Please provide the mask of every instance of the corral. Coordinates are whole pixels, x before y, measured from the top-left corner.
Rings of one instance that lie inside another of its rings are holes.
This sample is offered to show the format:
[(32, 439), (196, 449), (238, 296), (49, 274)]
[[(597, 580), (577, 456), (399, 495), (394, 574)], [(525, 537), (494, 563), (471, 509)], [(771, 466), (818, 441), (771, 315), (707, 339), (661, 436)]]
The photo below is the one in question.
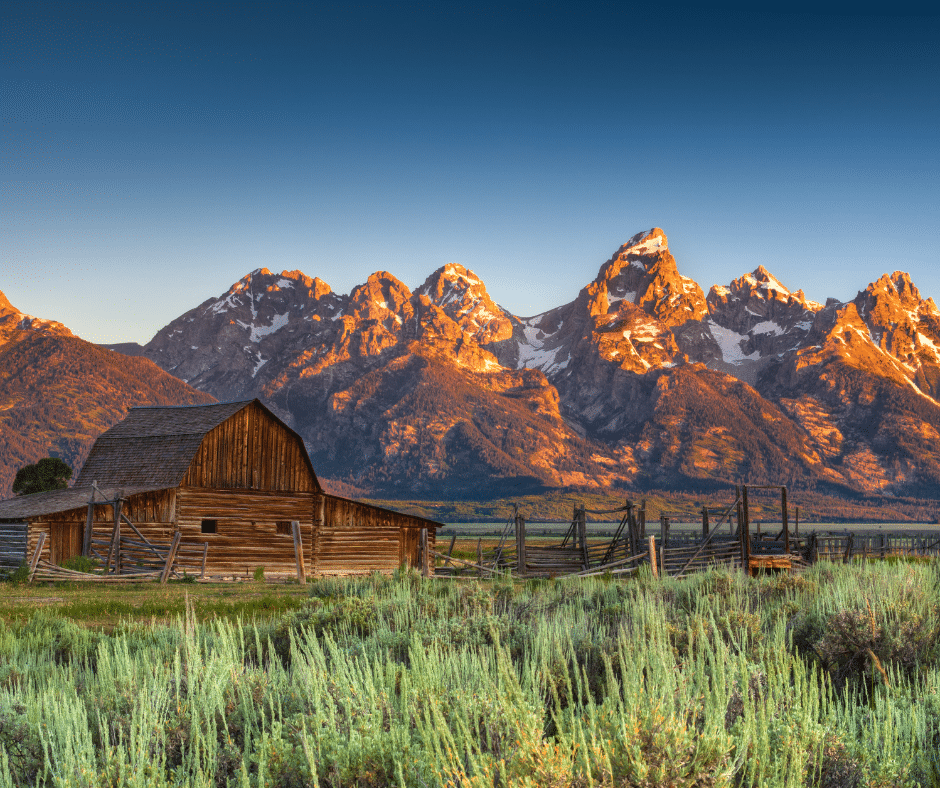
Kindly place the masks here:
[(402, 565), (425, 566), (440, 523), (324, 493), (300, 437), (257, 400), (198, 406), (132, 408), (124, 420), (99, 436), (73, 488), (0, 501), (0, 562), (12, 568), (27, 560), (39, 576), (70, 576), (59, 565), (80, 554), (101, 562), (106, 577), (140, 579), (184, 572), (215, 579), (247, 577), (262, 567), (267, 576), (343, 575), (393, 571)]
[[(658, 512), (658, 528), (648, 528), (646, 505), (627, 501), (624, 506), (609, 510), (589, 510), (575, 503), (568, 530), (559, 538), (528, 539), (526, 519), (517, 508), (512, 512), (496, 543), (485, 546), (479, 538), (474, 561), (454, 556), (455, 535), (446, 551), (435, 551), (436, 575), (443, 577), (491, 576), (506, 572), (525, 577), (573, 577), (605, 574), (630, 576), (646, 565), (654, 576), (680, 577), (712, 567), (739, 568), (751, 575), (798, 570), (820, 559), (848, 563), (855, 557), (886, 558), (891, 556), (940, 557), (940, 539), (937, 534), (919, 535), (906, 532), (866, 534), (799, 533), (799, 509), (791, 510), (785, 485), (746, 485), (737, 487), (732, 501), (718, 506), (703, 506), (700, 512), (701, 530), (673, 529), (673, 521), (680, 513)], [(765, 533), (759, 521), (752, 527), (749, 500), (756, 492), (764, 496), (779, 496), (780, 529)], [(607, 538), (589, 537), (587, 516), (615, 516), (620, 520)]]

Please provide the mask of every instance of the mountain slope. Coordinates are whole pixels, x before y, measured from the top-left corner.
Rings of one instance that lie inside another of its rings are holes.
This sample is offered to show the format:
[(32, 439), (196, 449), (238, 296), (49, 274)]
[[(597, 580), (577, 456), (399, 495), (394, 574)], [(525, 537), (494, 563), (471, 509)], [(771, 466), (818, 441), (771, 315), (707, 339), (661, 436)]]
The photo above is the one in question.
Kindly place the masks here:
[(149, 404), (193, 404), (214, 401), (212, 396), (192, 388), (144, 358), (131, 358), (99, 348), (74, 336), (62, 324), (21, 315), (0, 293), (0, 498), (9, 497), (16, 469), (50, 455), (59, 456), (77, 472), (97, 436), (122, 418), (130, 406)]

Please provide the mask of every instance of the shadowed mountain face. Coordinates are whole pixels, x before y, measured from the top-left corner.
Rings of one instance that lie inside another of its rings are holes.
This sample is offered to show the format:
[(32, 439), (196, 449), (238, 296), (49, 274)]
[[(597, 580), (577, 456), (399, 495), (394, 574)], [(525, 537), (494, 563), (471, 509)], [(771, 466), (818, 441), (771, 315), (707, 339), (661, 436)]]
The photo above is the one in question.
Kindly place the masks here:
[(277, 274), (260, 268), (163, 328), (143, 350), (146, 357), (192, 386), (223, 400), (259, 396), (304, 437), (320, 476), (375, 494), (444, 497), (501, 495), (547, 488), (705, 489), (736, 482), (779, 483), (841, 494), (878, 493), (936, 498), (940, 489), (940, 309), (922, 297), (905, 273), (887, 274), (848, 303), (815, 304), (761, 267), (709, 292), (680, 273), (664, 232), (658, 229), (636, 235), (617, 250), (573, 300), (538, 316), (515, 317), (493, 302), (479, 276), (457, 264), (444, 265), (413, 292), (388, 272), (376, 272), (348, 295), (335, 294), (326, 283), (296, 271)]
[(144, 358), (131, 358), (105, 350), (75, 337), (61, 324), (19, 313), (0, 292), (0, 498), (9, 497), (16, 469), (50, 455), (60, 457), (77, 472), (98, 435), (122, 419), (131, 406), (152, 404), (194, 404), (214, 401), (212, 396), (192, 388)]

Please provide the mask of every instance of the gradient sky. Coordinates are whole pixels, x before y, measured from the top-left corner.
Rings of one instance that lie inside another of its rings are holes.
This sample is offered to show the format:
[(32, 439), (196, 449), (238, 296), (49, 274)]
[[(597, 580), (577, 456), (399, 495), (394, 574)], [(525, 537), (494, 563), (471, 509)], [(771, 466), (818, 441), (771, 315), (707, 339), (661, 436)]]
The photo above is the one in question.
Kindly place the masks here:
[(884, 272), (908, 270), (924, 296), (940, 297), (940, 17), (814, 16), (630, 11), (621, 4), (481, 3), (8, 3), (0, 8), (0, 288), (15, 306), (31, 314), (62, 321), (81, 336), (95, 342), (146, 341), (162, 326), (256, 268), (301, 270), (345, 293), (376, 270), (388, 270), (413, 289), (448, 261), (462, 263), (482, 277), (495, 300), (517, 315), (531, 315), (571, 300), (626, 238), (641, 230), (662, 226), (681, 270), (707, 289), (763, 264), (791, 289), (801, 288), (813, 299), (849, 299)]

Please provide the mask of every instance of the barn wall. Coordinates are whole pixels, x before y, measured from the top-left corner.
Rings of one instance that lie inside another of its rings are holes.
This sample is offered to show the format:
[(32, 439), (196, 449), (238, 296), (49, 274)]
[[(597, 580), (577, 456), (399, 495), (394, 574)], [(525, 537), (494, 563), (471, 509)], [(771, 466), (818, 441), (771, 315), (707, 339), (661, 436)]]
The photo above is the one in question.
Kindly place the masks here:
[[(266, 575), (296, 575), (293, 535), (277, 533), (277, 522), (299, 521), (306, 554), (313, 535), (313, 495), (309, 493), (283, 493), (237, 490), (217, 490), (182, 488), (177, 491), (177, 525), (182, 535), (182, 543), (199, 544), (208, 543), (206, 574), (220, 576), (251, 575), (259, 565), (264, 567)], [(204, 519), (217, 520), (217, 533), (204, 533), (201, 526)]]
[(195, 488), (274, 490), (312, 493), (319, 489), (301, 440), (255, 403), (246, 407), (206, 434), (196, 455), (182, 483), (182, 487)]
[(5, 522), (0, 524), (0, 569), (9, 570), (16, 570), (23, 561), (27, 559), (28, 535), (29, 526), (27, 522)]
[[(434, 545), (434, 527), (428, 521), (350, 500), (327, 495), (319, 496), (317, 524), (309, 565), (313, 574), (334, 575), (366, 574), (374, 571), (391, 572), (403, 564), (419, 566), (419, 535), (421, 528), (429, 528), (428, 539), (432, 550)], [(322, 520), (319, 514), (322, 509)]]
[[(71, 556), (81, 554), (83, 537), (87, 514), (87, 507), (47, 514), (31, 521), (29, 537), (29, 555), (31, 556), (41, 531), (46, 533), (46, 541), (40, 558), (58, 564)], [(174, 528), (176, 491), (171, 489), (137, 494), (128, 497), (123, 503), (122, 511), (145, 537), (156, 544), (168, 544), (172, 539)], [(113, 504), (97, 504), (94, 509), (93, 540), (109, 540), (113, 532)], [(126, 524), (122, 524), (122, 535), (130, 536), (134, 533)]]
[(42, 520), (38, 521), (30, 521), (28, 535), (27, 560), (32, 557), (38, 543), (39, 539), (41, 533), (46, 533), (46, 538), (40, 556), (42, 560), (50, 561), (51, 552), (50, 525), (48, 521)]

